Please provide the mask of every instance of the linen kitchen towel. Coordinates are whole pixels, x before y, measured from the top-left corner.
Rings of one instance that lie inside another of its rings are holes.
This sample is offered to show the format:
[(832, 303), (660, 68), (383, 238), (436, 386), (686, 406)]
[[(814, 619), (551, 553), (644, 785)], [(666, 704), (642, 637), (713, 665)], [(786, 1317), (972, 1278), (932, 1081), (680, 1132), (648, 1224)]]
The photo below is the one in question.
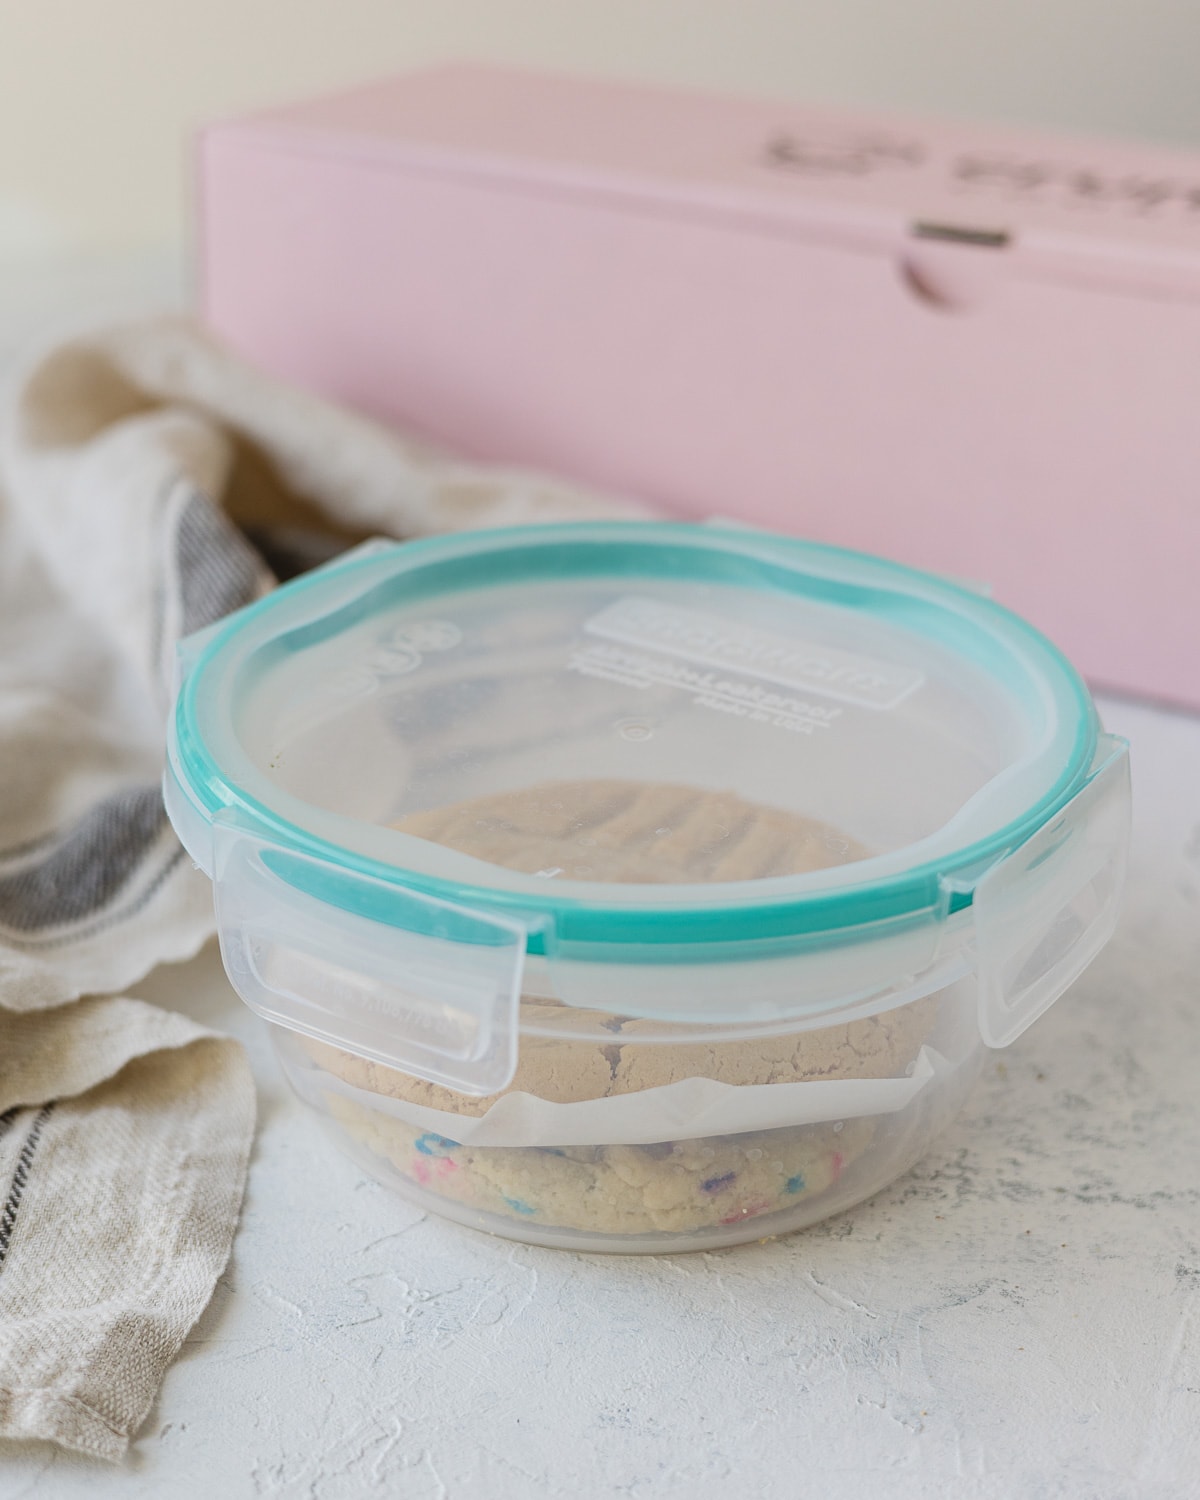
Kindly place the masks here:
[(253, 1129), (253, 1084), (240, 1046), (127, 994), (154, 965), (191, 957), (213, 932), (211, 889), (180, 848), (163, 814), (159, 780), (176, 641), (268, 590), (277, 580), (372, 534), (402, 538), (485, 525), (637, 514), (635, 506), (599, 500), (547, 479), (464, 466), (418, 443), (262, 377), (183, 321), (154, 321), (79, 336), (35, 358), (13, 381), (0, 425), (0, 1437), (44, 1438), (105, 1459), (119, 1459), (148, 1411), (165, 1370), (206, 1303), (230, 1252)]

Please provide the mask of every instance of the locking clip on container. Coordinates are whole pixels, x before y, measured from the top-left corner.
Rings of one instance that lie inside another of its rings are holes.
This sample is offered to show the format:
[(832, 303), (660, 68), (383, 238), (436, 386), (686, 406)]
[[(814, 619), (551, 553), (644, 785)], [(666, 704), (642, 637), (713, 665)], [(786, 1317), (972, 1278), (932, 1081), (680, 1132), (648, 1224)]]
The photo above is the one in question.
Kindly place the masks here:
[(234, 988), (270, 1024), (287, 1077), (362, 1165), (413, 1201), (466, 1224), (537, 1244), (639, 1253), (717, 1247), (808, 1226), (871, 1195), (912, 1165), (959, 1109), (989, 1049), (1007, 1046), (1070, 985), (1112, 933), (1129, 846), (1128, 749), (1103, 731), (1084, 683), (1047, 639), (971, 590), (878, 559), (758, 532), (704, 525), (608, 523), (511, 529), (365, 548), (278, 591), (181, 647), (181, 682), (169, 732), (166, 806), (189, 853), (212, 878), (222, 955)]

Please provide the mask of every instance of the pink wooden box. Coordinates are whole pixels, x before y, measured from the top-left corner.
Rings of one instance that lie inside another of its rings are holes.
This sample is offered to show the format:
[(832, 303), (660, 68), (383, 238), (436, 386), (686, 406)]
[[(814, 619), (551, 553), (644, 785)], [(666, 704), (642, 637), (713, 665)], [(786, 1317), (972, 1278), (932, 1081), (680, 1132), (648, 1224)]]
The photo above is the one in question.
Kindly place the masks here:
[(214, 329), (266, 368), (479, 457), (542, 467), (657, 501), (679, 514), (735, 516), (992, 584), (998, 597), (1046, 629), (1096, 682), (1200, 707), (1200, 154), (886, 118), (470, 67), (448, 67), (212, 127), (203, 137), (200, 229), (204, 310)]

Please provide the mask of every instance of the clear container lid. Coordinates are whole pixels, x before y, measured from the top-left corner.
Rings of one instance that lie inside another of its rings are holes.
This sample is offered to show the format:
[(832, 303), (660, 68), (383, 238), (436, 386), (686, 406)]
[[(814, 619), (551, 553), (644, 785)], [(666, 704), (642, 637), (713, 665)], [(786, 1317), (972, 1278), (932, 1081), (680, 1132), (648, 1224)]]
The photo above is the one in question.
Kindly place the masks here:
[[(177, 779), (203, 821), (226, 812), (326, 858), (362, 865), (432, 896), (514, 916), (529, 928), (531, 952), (546, 929), (593, 943), (749, 940), (854, 924), (923, 907), (939, 880), (981, 868), (1037, 828), (1084, 783), (1096, 751), (1098, 723), (1084, 684), (1052, 645), (1008, 611), (964, 588), (880, 560), (742, 529), (620, 522), (476, 533), (370, 550), (287, 586), (218, 629), (198, 648), (178, 702), (172, 760)], [(503, 820), (506, 796), (524, 819), (554, 813), (583, 786), (617, 797), (650, 787), (708, 795), (711, 833), (679, 840), (666, 790), (662, 823), (639, 833), (647, 858), (620, 866), (585, 854), (594, 845), (585, 814), (534, 869), (487, 857), (487, 819)], [(814, 825), (830, 857), (783, 867), (714, 859), (714, 839), (737, 839), (750, 807)], [(418, 832), (463, 803), (479, 811), (480, 841), (439, 842)], [(673, 856), (655, 863), (655, 837)]]
[(613, 522), (474, 533), (403, 545), (374, 544), (288, 585), (181, 647), (181, 682), (169, 732), (165, 801), (186, 847), (213, 879), (222, 952), (233, 985), (267, 1019), (469, 1094), (503, 1089), (516, 1067), (522, 994), (694, 1028), (812, 1025), (888, 1007), (975, 970), (984, 1040), (1002, 1046), (1051, 1003), (1105, 941), (1114, 924), (1129, 831), (1126, 747), (1102, 734), (1086, 687), (1053, 646), (1015, 616), (967, 589), (879, 560), (753, 531), (707, 526)]

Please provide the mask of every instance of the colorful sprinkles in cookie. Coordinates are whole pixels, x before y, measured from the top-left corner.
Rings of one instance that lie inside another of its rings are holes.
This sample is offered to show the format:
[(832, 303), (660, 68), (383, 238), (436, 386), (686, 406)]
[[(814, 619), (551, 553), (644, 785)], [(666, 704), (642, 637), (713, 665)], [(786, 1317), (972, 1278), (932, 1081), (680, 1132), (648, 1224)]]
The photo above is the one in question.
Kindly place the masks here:
[(415, 1150), (427, 1156), (444, 1157), (448, 1151), (458, 1148), (459, 1143), (439, 1135), (427, 1132), (420, 1135), (414, 1143)]
[(859, 1155), (872, 1138), (870, 1122), (852, 1122), (835, 1136), (827, 1125), (810, 1125), (735, 1136), (633, 1145), (541, 1147), (478, 1147), (458, 1143), (438, 1133), (418, 1130), (342, 1095), (329, 1095), (330, 1111), (354, 1136), (426, 1190), (481, 1212), (555, 1228), (634, 1236), (666, 1231), (686, 1233), (740, 1222), (786, 1209), (831, 1187), (846, 1165), (848, 1152)]

